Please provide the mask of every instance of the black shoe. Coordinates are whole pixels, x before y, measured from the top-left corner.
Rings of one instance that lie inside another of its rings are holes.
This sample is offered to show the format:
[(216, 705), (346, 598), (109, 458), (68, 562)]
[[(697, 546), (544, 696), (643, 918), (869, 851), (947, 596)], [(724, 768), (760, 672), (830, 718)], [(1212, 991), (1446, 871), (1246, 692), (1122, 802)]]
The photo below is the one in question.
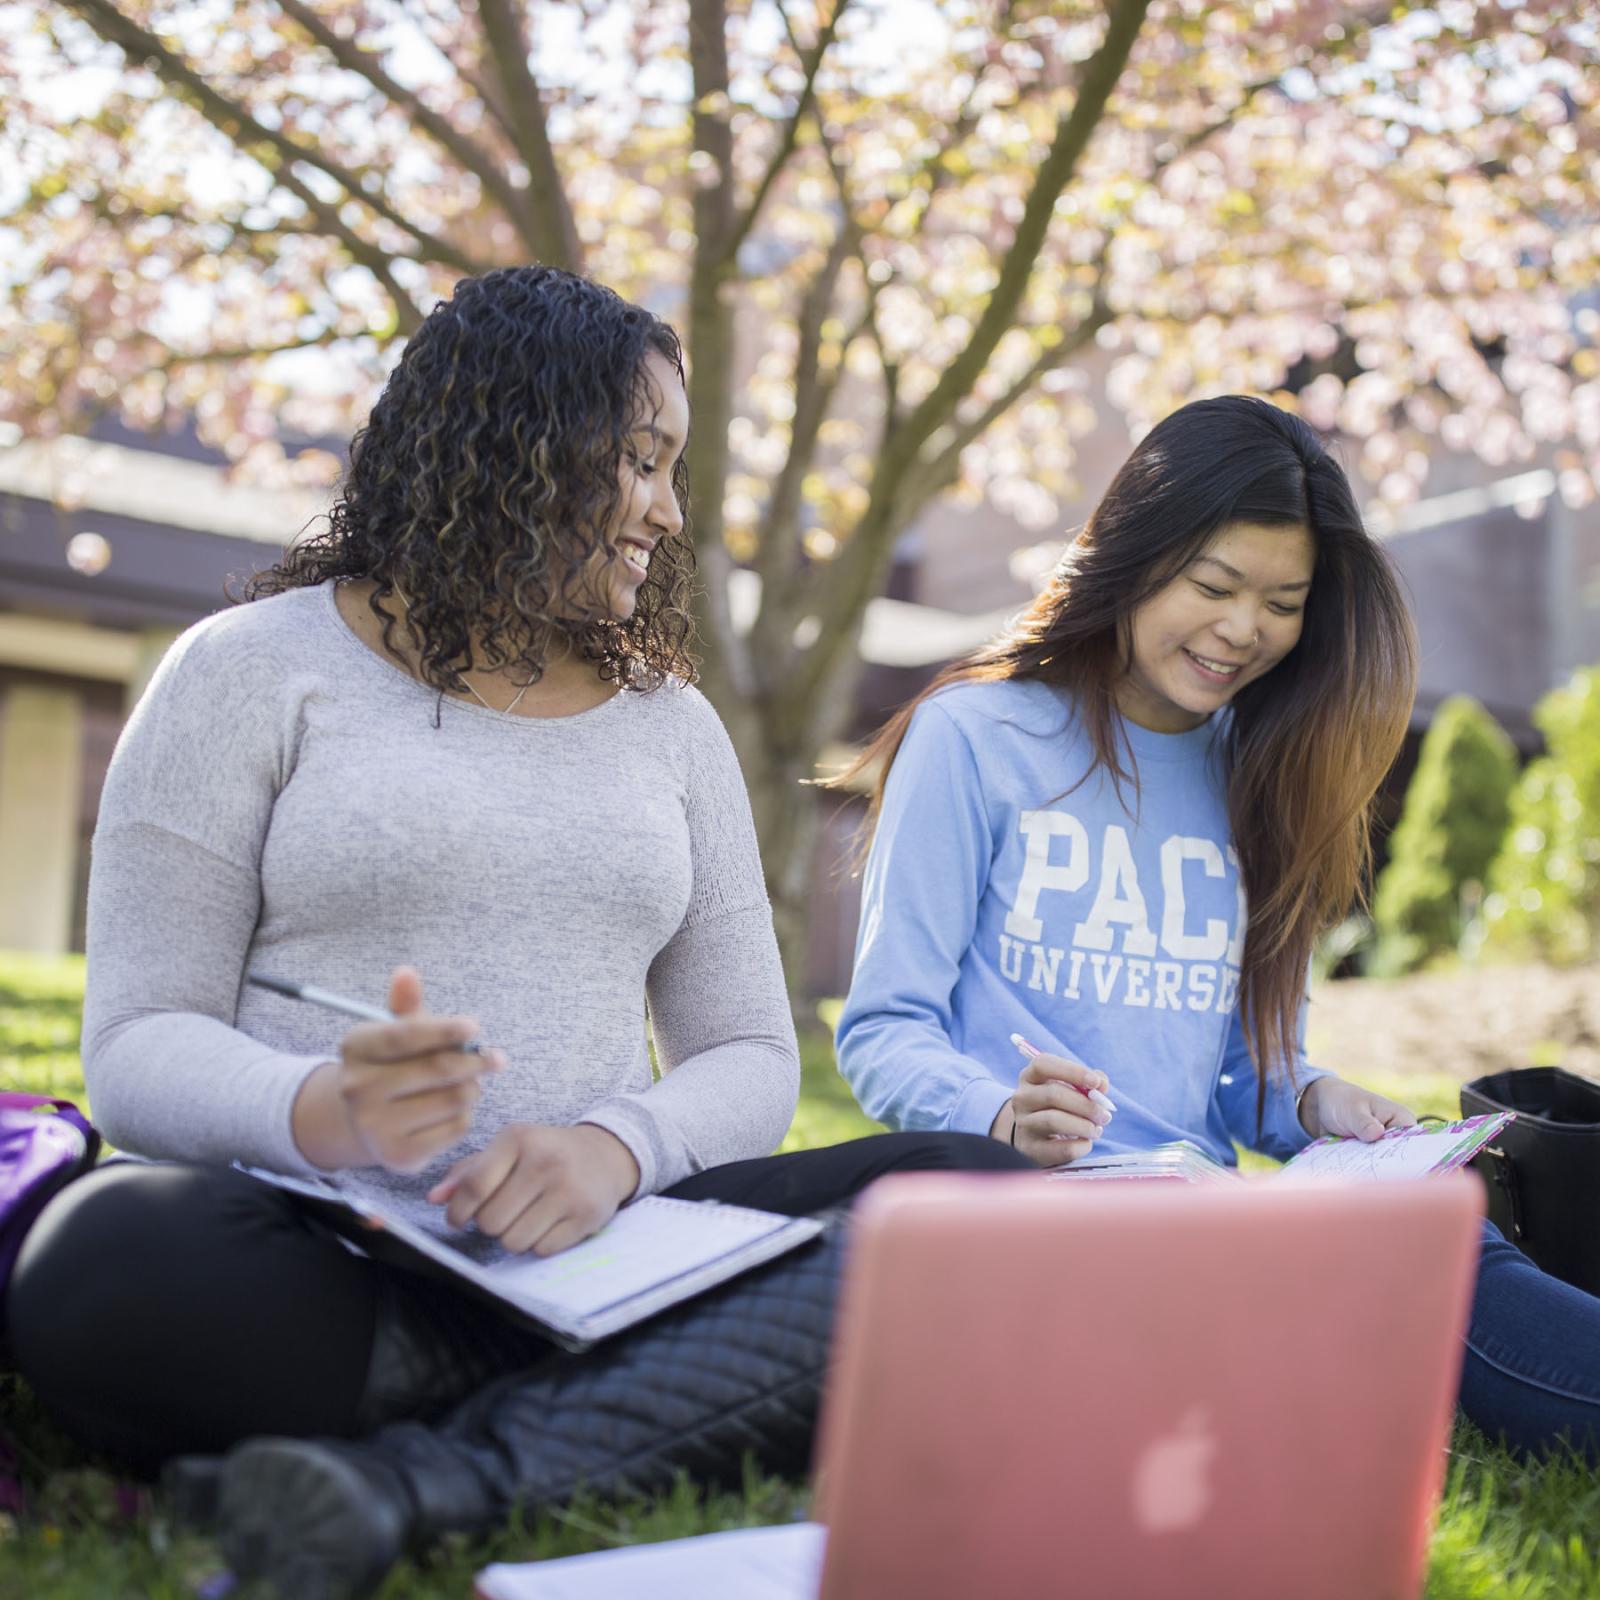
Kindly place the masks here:
[(217, 1476), (216, 1511), (222, 1551), (239, 1579), (264, 1581), (289, 1600), (351, 1600), (371, 1593), (405, 1551), (414, 1517), (402, 1478), (371, 1452), (321, 1441), (263, 1438), (238, 1446), (226, 1457)]

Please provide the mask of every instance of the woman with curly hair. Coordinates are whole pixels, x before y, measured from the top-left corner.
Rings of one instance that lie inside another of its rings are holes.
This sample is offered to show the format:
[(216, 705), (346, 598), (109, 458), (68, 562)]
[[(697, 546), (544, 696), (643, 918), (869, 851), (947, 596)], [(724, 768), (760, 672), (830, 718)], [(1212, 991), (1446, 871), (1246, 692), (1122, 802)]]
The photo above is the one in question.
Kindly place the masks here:
[[(105, 786), (91, 877), (84, 1062), (94, 1113), (115, 1146), (156, 1163), (113, 1163), (53, 1201), (30, 1236), (8, 1299), (19, 1364), (51, 1411), (82, 1440), (145, 1469), (164, 1463), (187, 1505), (218, 1516), (234, 1568), (315, 1594), (362, 1589), (406, 1545), (590, 1488), (737, 1472), (747, 1450), (772, 1469), (804, 1468), (831, 1313), (838, 1241), (830, 1238), (578, 1358), (556, 1356), (525, 1328), (453, 1287), (349, 1251), (289, 1194), (230, 1169), (234, 1161), (296, 1175), (348, 1170), (432, 1227), (474, 1228), (514, 1251), (559, 1252), (643, 1194), (722, 1199), (798, 1214), (841, 1205), (881, 1171), (916, 1166), (1005, 1166), (1020, 1158), (981, 1138), (889, 1134), (832, 1149), (770, 1157), (797, 1103), (798, 1056), (748, 804), (727, 734), (689, 679), (691, 548), (685, 529), (687, 408), (679, 344), (666, 324), (594, 283), (532, 266), (463, 281), (412, 339), (356, 443), (332, 524), (253, 584), (252, 602), (201, 622), (173, 647), (125, 731)], [(386, 995), (395, 1020), (356, 1025), (245, 983), (255, 969), (357, 996)]]

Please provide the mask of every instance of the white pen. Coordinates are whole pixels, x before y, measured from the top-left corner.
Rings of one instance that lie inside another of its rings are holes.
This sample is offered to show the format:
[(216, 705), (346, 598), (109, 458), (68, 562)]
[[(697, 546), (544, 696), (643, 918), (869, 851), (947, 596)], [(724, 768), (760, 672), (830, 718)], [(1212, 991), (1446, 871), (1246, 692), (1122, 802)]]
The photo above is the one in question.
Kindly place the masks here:
[[(369, 1003), (344, 997), (326, 990), (253, 971), (247, 974), (247, 981), (255, 986), (361, 1020), (388, 1022), (399, 1020), (392, 1011)], [(482, 1055), (486, 1049), (481, 1040), (473, 1039), (454, 1047), (461, 1053)]]
[[(1110, 1114), (1114, 1114), (1118, 1107), (1104, 1092), (1097, 1088), (1091, 1088), (1084, 1091), (1086, 1097), (1103, 1108)], [(1014, 1032), (1010, 1034), (1010, 1041), (1026, 1059), (1030, 1059), (1042, 1053), (1018, 1033)], [(1070, 1059), (1080, 1066), (1085, 1064), (1069, 1056), (1065, 1059)]]

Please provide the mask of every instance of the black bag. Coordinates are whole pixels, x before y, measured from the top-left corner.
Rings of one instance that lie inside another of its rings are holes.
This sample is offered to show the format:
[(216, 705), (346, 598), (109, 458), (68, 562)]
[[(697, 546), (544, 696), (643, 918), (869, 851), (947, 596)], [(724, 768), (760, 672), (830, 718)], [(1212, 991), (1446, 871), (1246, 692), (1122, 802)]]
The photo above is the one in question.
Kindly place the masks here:
[(1461, 1087), (1461, 1107), (1464, 1117), (1510, 1110), (1518, 1115), (1473, 1162), (1487, 1185), (1489, 1218), (1542, 1269), (1594, 1294), (1600, 1294), (1600, 1085), (1558, 1067), (1506, 1070), (1473, 1080)]

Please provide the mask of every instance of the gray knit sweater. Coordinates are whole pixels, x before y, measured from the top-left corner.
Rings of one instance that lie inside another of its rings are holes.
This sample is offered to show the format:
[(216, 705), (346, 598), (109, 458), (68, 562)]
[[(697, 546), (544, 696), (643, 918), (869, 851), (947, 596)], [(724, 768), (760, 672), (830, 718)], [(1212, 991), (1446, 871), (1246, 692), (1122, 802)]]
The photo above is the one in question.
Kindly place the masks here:
[[(93, 845), (83, 1054), (93, 1113), (114, 1145), (150, 1157), (243, 1161), (292, 1173), (310, 1170), (291, 1139), (291, 1103), (309, 1071), (334, 1056), (348, 1019), (242, 984), (250, 967), (382, 1004), (390, 969), (404, 961), (420, 969), (429, 1010), (468, 1013), (509, 1057), (509, 1070), (488, 1082), (469, 1138), (418, 1176), (363, 1169), (362, 1184), (387, 1190), (414, 1214), (447, 1166), (510, 1122), (595, 1123), (619, 1136), (639, 1162), (643, 1195), (708, 1166), (769, 1152), (784, 1134), (797, 1098), (798, 1058), (746, 794), (730, 741), (705, 697), (675, 681), (652, 693), (622, 692), (591, 711), (554, 719), (519, 718), (437, 695), (354, 637), (325, 584), (232, 609), (196, 625), (172, 648), (124, 732), (108, 776)], [(662, 1076), (653, 1083), (645, 1029), (646, 1003)]]

